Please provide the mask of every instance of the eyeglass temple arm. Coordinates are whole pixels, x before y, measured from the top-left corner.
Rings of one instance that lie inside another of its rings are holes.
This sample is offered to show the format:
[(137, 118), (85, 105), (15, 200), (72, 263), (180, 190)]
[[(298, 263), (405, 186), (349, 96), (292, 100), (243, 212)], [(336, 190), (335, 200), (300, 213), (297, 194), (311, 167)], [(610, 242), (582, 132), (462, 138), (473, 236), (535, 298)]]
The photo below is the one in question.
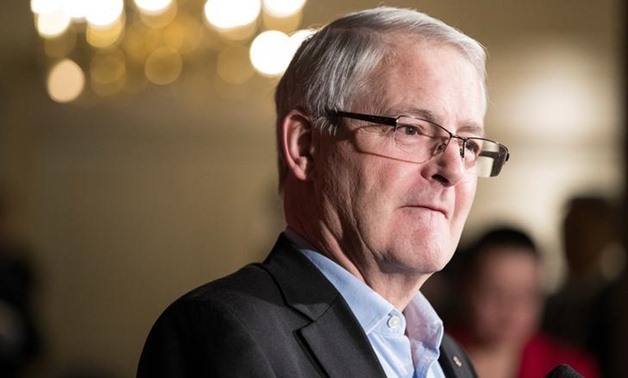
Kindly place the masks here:
[(487, 157), (492, 159), (491, 170), (489, 177), (493, 177), (498, 176), (504, 164), (508, 161), (509, 157), (509, 153), (507, 150), (502, 152), (488, 151), (484, 151), (480, 152), (479, 156)]
[(327, 113), (331, 116), (336, 117), (342, 117), (371, 122), (381, 124), (392, 126), (397, 126), (397, 119), (395, 118), (357, 113), (347, 112), (335, 110), (331, 110)]
[(508, 151), (501, 152), (489, 151), (481, 151), (479, 155), (479, 156), (483, 156), (491, 158), (497, 160), (503, 160), (504, 164), (509, 159), (509, 155)]

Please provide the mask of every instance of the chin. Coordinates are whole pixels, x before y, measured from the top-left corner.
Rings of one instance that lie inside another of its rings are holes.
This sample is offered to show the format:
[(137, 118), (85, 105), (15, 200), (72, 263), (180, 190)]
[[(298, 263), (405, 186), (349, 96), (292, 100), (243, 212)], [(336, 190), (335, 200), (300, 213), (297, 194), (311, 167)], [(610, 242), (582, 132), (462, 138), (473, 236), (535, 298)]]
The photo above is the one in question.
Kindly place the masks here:
[(428, 274), (432, 274), (442, 270), (446, 266), (450, 258), (444, 259), (442, 255), (423, 255), (416, 258), (407, 264), (408, 268), (414, 273), (423, 275)]
[(429, 269), (432, 273), (440, 271), (447, 265), (453, 256), (454, 251), (449, 247), (449, 243), (441, 241), (441, 244), (437, 245), (431, 244), (431, 246), (427, 246), (422, 251), (424, 258), (422, 259), (425, 267)]

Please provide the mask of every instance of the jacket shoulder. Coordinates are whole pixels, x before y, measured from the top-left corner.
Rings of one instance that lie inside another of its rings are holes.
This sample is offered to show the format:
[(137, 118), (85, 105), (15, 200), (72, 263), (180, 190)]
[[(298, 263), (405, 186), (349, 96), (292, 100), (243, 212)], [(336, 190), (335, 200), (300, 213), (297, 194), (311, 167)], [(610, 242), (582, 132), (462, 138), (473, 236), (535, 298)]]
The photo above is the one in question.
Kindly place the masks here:
[(277, 359), (271, 352), (272, 343), (292, 345), (292, 332), (305, 324), (301, 317), (285, 305), (280, 292), (267, 272), (257, 265), (250, 265), (228, 276), (201, 286), (183, 295), (166, 308), (152, 327), (143, 349), (138, 368), (138, 377), (167, 377), (228, 376), (271, 376)]

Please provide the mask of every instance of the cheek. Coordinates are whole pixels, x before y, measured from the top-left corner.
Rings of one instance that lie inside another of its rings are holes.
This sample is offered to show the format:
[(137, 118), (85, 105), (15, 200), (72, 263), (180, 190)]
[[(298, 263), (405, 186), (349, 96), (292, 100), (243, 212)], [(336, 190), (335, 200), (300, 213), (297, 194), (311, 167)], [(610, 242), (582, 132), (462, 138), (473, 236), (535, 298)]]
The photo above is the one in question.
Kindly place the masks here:
[(468, 212), (474, 199), (476, 193), (477, 187), (477, 182), (478, 178), (475, 176), (468, 176), (465, 180), (458, 183), (456, 187), (457, 206), (464, 208)]
[(364, 227), (364, 223), (368, 223), (382, 216), (382, 197), (387, 186), (387, 174), (386, 167), (382, 167), (380, 160), (371, 161), (356, 153), (348, 146), (340, 144), (328, 155), (324, 164), (317, 168), (321, 172), (314, 182), (322, 182), (317, 199), (321, 199), (328, 217), (332, 219), (337, 219), (338, 232), (359, 229)]
[(476, 192), (477, 186), (477, 177), (472, 177), (467, 181), (459, 183), (456, 189), (456, 197), (454, 219), (454, 227), (459, 234), (460, 234), (472, 207)]

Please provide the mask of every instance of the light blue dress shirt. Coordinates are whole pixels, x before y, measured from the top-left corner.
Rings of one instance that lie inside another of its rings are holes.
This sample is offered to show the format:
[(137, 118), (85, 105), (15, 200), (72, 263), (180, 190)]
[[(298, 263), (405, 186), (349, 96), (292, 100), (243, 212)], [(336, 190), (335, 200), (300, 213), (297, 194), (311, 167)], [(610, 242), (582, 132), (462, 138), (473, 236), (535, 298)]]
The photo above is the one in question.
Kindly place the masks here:
[(444, 374), (438, 362), (440, 346), (444, 331), (442, 321), (422, 293), (417, 294), (402, 313), (367, 285), (332, 260), (317, 252), (304, 240), (288, 228), (285, 234), (295, 245), (323, 274), (338, 290), (350, 307), (366, 334), (388, 378), (445, 378)]

